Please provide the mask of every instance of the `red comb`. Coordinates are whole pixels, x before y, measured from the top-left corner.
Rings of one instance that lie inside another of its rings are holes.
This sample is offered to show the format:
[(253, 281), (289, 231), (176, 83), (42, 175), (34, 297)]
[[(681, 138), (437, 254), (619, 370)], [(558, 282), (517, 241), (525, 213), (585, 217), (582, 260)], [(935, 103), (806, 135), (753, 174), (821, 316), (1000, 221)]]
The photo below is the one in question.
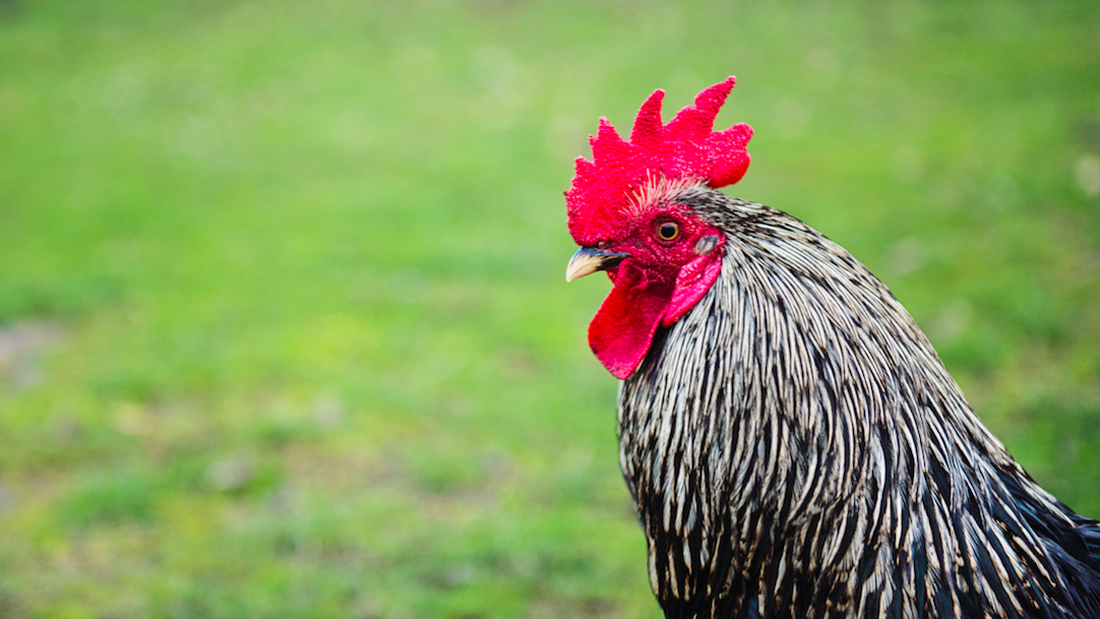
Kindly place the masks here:
[[(606, 118), (600, 118), (598, 135), (590, 138), (593, 155), (591, 162), (579, 156), (576, 161), (576, 173), (570, 190), (566, 193), (570, 227), (575, 239), (583, 245), (599, 239), (599, 223), (625, 208), (633, 192), (649, 178), (669, 180), (695, 179), (715, 188), (737, 183), (743, 176), (751, 160), (745, 148), (753, 131), (747, 124), (738, 124), (719, 132), (712, 132), (715, 117), (735, 83), (733, 76), (706, 89), (696, 96), (694, 105), (683, 108), (667, 126), (662, 123), (661, 110), (664, 91), (657, 89), (643, 104), (635, 121), (630, 141), (624, 141)], [(579, 227), (583, 227), (583, 238), (578, 237)]]

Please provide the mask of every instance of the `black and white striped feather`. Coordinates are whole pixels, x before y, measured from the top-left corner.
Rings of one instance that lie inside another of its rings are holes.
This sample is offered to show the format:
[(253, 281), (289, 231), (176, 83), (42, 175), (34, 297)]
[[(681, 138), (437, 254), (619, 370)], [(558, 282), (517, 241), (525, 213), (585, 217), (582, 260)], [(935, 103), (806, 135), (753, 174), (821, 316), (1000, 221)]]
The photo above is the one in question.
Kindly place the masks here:
[(674, 188), (671, 195), (646, 197), (682, 204), (725, 232), (721, 275), (703, 299), (668, 330), (660, 332), (640, 369), (621, 385), (619, 401), (620, 462), (648, 540), (650, 582), (668, 618), (980, 617), (1061, 618), (1100, 617), (1100, 524), (1076, 514), (1037, 485), (983, 426), (922, 332), (885, 286), (845, 250), (790, 215), (702, 187)]

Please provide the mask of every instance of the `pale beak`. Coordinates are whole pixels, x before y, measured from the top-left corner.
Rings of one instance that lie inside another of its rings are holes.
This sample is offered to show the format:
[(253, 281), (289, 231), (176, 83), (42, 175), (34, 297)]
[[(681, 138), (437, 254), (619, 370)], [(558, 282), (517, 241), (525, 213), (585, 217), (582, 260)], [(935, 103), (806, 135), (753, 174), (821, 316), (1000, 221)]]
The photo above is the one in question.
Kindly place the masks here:
[(631, 254), (605, 251), (590, 247), (580, 247), (571, 258), (567, 267), (566, 276), (567, 282), (601, 270), (605, 270), (616, 266), (625, 258)]

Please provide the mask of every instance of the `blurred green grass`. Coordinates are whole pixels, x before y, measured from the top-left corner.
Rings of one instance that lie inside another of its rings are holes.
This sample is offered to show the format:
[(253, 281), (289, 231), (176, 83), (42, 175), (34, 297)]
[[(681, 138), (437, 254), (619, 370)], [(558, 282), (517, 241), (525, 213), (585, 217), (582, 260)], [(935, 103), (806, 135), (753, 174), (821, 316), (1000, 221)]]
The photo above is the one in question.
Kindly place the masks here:
[(583, 333), (608, 285), (595, 279), (566, 286), (561, 273), (571, 251), (561, 193), (601, 114), (625, 129), (652, 88), (667, 88), (670, 111), (730, 73), (740, 80), (718, 123), (748, 122), (756, 129), (750, 173), (730, 192), (792, 212), (850, 249), (886, 282), (925, 328), (984, 420), (1043, 485), (1080, 512), (1100, 517), (1100, 41), (1100, 7), (1093, 2), (789, 3), (374, 2), (273, 0), (269, 2), (8, 0), (0, 10), (0, 617), (657, 617), (644, 572), (644, 544), (617, 469), (613, 380), (588, 353)]

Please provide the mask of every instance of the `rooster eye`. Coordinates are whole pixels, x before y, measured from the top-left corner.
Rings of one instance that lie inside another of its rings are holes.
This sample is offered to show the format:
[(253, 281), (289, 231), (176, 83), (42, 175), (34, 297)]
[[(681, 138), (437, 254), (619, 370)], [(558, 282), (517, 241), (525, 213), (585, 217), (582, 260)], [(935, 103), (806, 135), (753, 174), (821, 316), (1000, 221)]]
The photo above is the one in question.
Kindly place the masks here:
[(657, 226), (656, 233), (660, 240), (668, 242), (676, 240), (680, 235), (680, 227), (676, 222), (662, 222)]

